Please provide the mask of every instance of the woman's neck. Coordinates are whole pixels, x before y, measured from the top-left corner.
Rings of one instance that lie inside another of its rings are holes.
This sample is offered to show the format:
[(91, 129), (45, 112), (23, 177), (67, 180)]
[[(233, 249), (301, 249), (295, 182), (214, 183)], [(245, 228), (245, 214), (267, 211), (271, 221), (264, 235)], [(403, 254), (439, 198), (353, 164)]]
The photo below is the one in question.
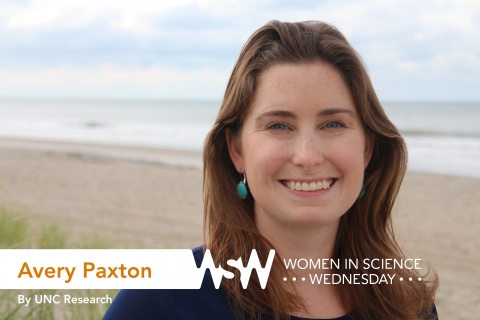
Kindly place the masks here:
[(269, 240), (273, 245), (278, 255), (283, 259), (330, 259), (332, 258), (339, 221), (339, 219), (327, 225), (317, 226), (313, 226), (306, 224), (291, 224), (280, 221), (273, 221), (267, 217), (263, 216), (260, 217), (256, 216), (256, 224), (260, 234)]
[[(343, 316), (346, 312), (341, 304), (337, 299), (334, 285), (322, 284), (312, 284), (311, 276), (315, 275), (337, 273), (329, 267), (333, 254), (339, 221), (326, 225), (316, 227), (306, 224), (285, 224), (281, 222), (268, 220), (262, 217), (255, 220), (259, 233), (271, 242), (285, 267), (291, 272), (286, 280), (282, 279), (287, 290), (295, 290), (304, 301), (308, 311), (298, 311), (294, 315), (303, 317), (330, 318)], [(326, 265), (318, 265), (318, 259), (326, 262)], [(295, 262), (295, 268), (292, 267)], [(299, 263), (300, 259), (304, 259)]]

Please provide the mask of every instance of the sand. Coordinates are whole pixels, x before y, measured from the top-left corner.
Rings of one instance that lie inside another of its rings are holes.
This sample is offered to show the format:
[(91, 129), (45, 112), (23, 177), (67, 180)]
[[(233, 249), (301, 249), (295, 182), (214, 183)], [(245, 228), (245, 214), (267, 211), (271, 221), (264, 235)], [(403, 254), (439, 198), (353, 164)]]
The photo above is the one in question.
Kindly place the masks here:
[[(127, 147), (101, 146), (84, 144), (32, 141), (1, 138), (0, 143), (0, 204), (13, 206), (39, 216), (31, 219), (50, 219), (58, 223), (73, 236), (96, 233), (113, 240), (118, 247), (169, 248), (192, 248), (202, 243), (202, 222), (203, 216), (201, 154), (196, 152)], [(440, 290), (435, 301), (441, 319), (476, 319), (480, 312), (480, 179), (421, 173), (407, 172), (396, 209), (394, 222), (398, 240), (408, 257), (421, 259), (429, 262), (438, 272), (440, 279)]]
[(2, 139), (0, 143), (0, 200), (5, 203), (19, 206), (34, 214), (39, 214), (56, 221), (76, 235), (95, 232), (127, 244), (131, 247), (164, 248), (190, 248), (202, 244), (202, 222), (203, 224), (201, 154), (193, 152), (142, 148), (102, 147), (92, 145), (38, 142)]

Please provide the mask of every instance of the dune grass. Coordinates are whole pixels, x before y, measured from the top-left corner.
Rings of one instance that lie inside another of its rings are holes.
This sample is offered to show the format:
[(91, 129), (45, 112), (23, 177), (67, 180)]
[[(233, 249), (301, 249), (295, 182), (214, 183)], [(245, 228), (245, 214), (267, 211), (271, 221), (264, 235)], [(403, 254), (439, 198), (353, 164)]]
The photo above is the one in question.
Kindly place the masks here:
[[(55, 223), (45, 221), (42, 216), (30, 215), (22, 211), (4, 206), (0, 206), (0, 249), (104, 249), (113, 248), (113, 242), (96, 234), (90, 234), (75, 240), (71, 239), (68, 232)], [(101, 319), (110, 304), (74, 304), (34, 303), (36, 297), (59, 295), (63, 301), (63, 295), (67, 294), (73, 297), (102, 297), (107, 295), (113, 299), (120, 290), (89, 290), (0, 290), (0, 319), (5, 320), (30, 319), (53, 320), (65, 319), (69, 320), (92, 319)], [(31, 298), (30, 305), (18, 304), (18, 298), (19, 294)], [(41, 225), (34, 231), (30, 224)]]
[(15, 210), (10, 210), (5, 207), (0, 207), (0, 249), (10, 249), (23, 247), (28, 246), (27, 242), (28, 236), (28, 229), (27, 219), (30, 217), (27, 215), (22, 215), (22, 212)]

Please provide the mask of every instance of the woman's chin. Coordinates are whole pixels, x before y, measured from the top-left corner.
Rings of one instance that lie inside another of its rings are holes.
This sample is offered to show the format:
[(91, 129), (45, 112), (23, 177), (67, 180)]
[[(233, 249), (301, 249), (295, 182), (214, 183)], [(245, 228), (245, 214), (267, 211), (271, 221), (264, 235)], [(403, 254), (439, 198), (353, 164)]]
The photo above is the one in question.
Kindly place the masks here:
[(293, 227), (300, 228), (305, 228), (309, 229), (316, 228), (322, 228), (328, 226), (332, 226), (337, 227), (340, 217), (329, 215), (325, 215), (319, 216), (317, 211), (316, 213), (306, 212), (301, 212), (295, 215), (288, 218), (287, 224)]

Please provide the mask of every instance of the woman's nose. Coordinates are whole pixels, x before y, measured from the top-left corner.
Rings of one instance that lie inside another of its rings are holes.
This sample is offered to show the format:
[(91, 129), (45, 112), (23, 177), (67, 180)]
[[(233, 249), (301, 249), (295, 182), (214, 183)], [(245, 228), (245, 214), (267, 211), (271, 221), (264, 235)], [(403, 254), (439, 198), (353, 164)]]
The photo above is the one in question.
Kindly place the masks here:
[(314, 134), (306, 134), (299, 136), (296, 142), (295, 151), (293, 157), (293, 161), (295, 165), (302, 167), (302, 169), (306, 171), (310, 171), (314, 169), (323, 163), (324, 157), (319, 141), (316, 139)]

